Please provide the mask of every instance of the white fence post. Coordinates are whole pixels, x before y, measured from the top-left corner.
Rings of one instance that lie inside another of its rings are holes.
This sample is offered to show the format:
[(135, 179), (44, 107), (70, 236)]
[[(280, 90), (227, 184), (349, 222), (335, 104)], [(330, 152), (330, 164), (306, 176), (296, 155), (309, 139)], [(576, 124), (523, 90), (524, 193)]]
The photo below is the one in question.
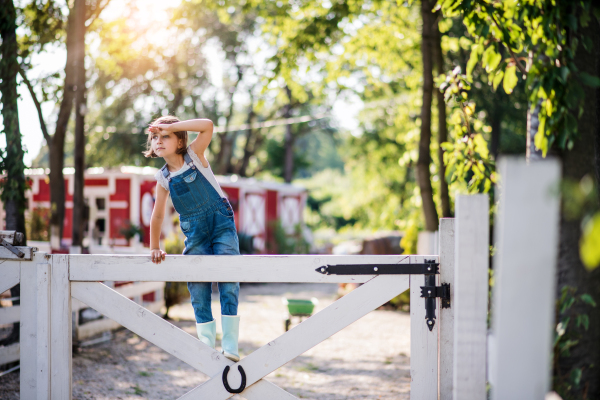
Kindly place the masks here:
[(494, 260), (494, 278), (492, 318), (493, 334), (490, 363), (492, 390), (492, 399), (523, 399), (542, 400), (550, 389), (552, 343), (556, 278), (555, 274), (558, 246), (559, 206), (558, 185), (561, 173), (559, 161), (548, 160), (527, 164), (524, 159), (509, 158), (500, 160), (502, 182), (499, 206), (495, 227), (496, 254)]
[(453, 400), (480, 400), (486, 398), (486, 355), (488, 295), (489, 239), (489, 201), (487, 195), (460, 195), (456, 197), (455, 242), (455, 271), (453, 293), (454, 325)]
[(455, 286), (454, 284), (455, 240), (455, 222), (453, 218), (440, 218), (439, 235), (440, 277), (440, 282), (450, 284), (450, 308), (440, 308), (439, 315), (439, 400), (452, 400), (453, 370), (454, 320), (454, 311), (453, 298)]
[[(438, 365), (437, 361), (438, 345), (438, 320), (437, 318), (431, 332), (428, 328), (425, 317), (426, 312), (425, 307), (425, 298), (421, 298), (421, 286), (425, 286), (425, 280), (424, 275), (410, 275), (410, 310), (411, 332), (411, 348), (410, 367), (411, 375), (410, 398), (414, 400), (426, 400), (438, 398), (438, 387), (437, 383), (438, 375)], [(439, 316), (439, 302), (436, 298), (436, 316)], [(419, 256), (417, 262), (422, 263), (428, 258)]]
[(71, 399), (72, 392), (71, 388), (72, 372), (72, 333), (71, 294), (69, 276), (69, 261), (67, 255), (54, 255), (53, 259), (51, 275), (51, 399)]

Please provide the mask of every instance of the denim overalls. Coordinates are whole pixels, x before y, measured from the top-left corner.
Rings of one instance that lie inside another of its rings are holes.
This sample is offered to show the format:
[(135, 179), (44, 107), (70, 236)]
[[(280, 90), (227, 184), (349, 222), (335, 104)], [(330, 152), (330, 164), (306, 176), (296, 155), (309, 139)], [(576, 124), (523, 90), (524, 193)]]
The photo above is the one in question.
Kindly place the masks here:
[[(197, 169), (188, 153), (184, 153), (184, 161), (191, 167), (180, 175), (171, 178), (166, 164), (161, 170), (164, 177), (168, 180), (171, 198), (176, 211), (180, 214), (180, 226), (186, 238), (185, 243), (184, 255), (239, 255), (239, 241), (236, 230), (233, 211), (229, 202), (226, 198), (221, 198), (219, 194), (201, 172)], [(211, 305), (212, 282), (187, 282), (197, 323), (205, 323), (213, 320)], [(222, 315), (237, 315), (239, 288), (239, 283), (218, 283)]]

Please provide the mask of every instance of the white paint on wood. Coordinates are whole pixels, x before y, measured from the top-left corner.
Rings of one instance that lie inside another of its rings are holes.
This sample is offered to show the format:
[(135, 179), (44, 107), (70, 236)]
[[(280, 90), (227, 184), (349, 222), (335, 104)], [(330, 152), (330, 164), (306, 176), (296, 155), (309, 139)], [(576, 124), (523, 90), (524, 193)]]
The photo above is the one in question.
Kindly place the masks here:
[[(209, 376), (219, 376), (227, 365), (234, 364), (220, 353), (201, 342), (197, 339), (132, 301), (100, 283), (72, 282), (72, 296), (88, 304), (98, 311), (169, 353)], [(250, 400), (267, 399), (262, 396), (261, 387), (273, 386), (277, 389), (264, 389), (269, 393), (273, 391), (277, 392), (280, 398), (286, 399), (285, 392), (268, 381), (263, 381), (256, 391), (257, 396), (244, 396)]]
[(0, 325), (5, 324), (11, 324), (15, 322), (20, 322), (20, 308), (17, 304), (16, 306), (4, 307), (0, 308)]
[(0, 264), (0, 294), (10, 289), (14, 286), (19, 283), (20, 279), (20, 261), (6, 261)]
[(438, 254), (439, 242), (439, 231), (432, 232), (430, 231), (422, 231), (418, 233), (417, 248), (417, 255), (429, 255)]
[(271, 256), (228, 256), (224, 255), (214, 256), (167, 256), (165, 261), (158, 265), (152, 263), (149, 256), (84, 255), (71, 256), (70, 280), (75, 281), (99, 281), (110, 280), (133, 281), (168, 281), (193, 282), (198, 281), (217, 282), (294, 282), (333, 283), (363, 283), (373, 278), (375, 275), (323, 275), (314, 270), (319, 267), (330, 264), (384, 264), (415, 263), (409, 259), (416, 256), (396, 255), (361, 255), (341, 256), (319, 255)]
[[(409, 281), (408, 276), (396, 275), (377, 276), (348, 294), (276, 339), (244, 358), (238, 363), (246, 371), (247, 385), (251, 385), (257, 382), (265, 376), (321, 342), (374, 309), (407, 289)], [(205, 399), (218, 400), (230, 398), (232, 395), (225, 390), (220, 376), (216, 376), (207, 382), (184, 395), (179, 399)], [(237, 368), (232, 368), (230, 383), (232, 387), (239, 383)], [(277, 400), (277, 397), (264, 397), (263, 400)], [(247, 390), (241, 393), (241, 397), (247, 397)]]
[(454, 351), (453, 398), (457, 400), (480, 400), (486, 398), (486, 343), (487, 331), (489, 248), (489, 201), (487, 195), (458, 195), (456, 201), (455, 236), (456, 234), (455, 251), (454, 305)]
[(64, 255), (52, 255), (51, 284), (51, 399), (71, 399), (72, 367), (72, 329), (71, 298), (69, 276), (69, 261), (68, 256)]
[[(411, 375), (410, 396), (411, 400), (437, 400), (438, 396), (438, 320), (436, 319), (432, 331), (429, 331), (425, 317), (425, 299), (421, 297), (421, 286), (425, 286), (425, 279), (424, 275), (410, 275), (410, 289), (411, 347), (410, 370)], [(439, 315), (439, 307), (436, 303), (436, 317)]]
[(455, 259), (454, 255), (455, 247), (454, 222), (454, 218), (442, 218), (440, 221), (439, 236), (440, 278), (440, 283), (450, 283), (451, 304), (451, 308), (440, 308), (439, 311), (439, 376), (439, 396), (440, 400), (452, 400), (453, 368), (454, 322), (454, 304), (453, 299), (455, 286), (454, 283), (454, 265)]
[(20, 343), (14, 343), (7, 346), (0, 346), (0, 365), (2, 365), (13, 362), (19, 360), (20, 350)]
[(51, 269), (49, 263), (40, 263), (36, 265), (36, 275), (37, 295), (36, 299), (37, 335), (37, 348), (36, 355), (37, 359), (36, 380), (36, 400), (50, 399), (50, 377), (51, 379), (50, 364), (50, 311)]
[(20, 258), (8, 249), (6, 247), (0, 246), (0, 260), (4, 259), (7, 260), (19, 260), (28, 261), (32, 260), (33, 251), (33, 247), (19, 246), (14, 246), (23, 253), (24, 253), (24, 257)]
[[(77, 340), (81, 341), (98, 335), (103, 332), (114, 330), (120, 328), (122, 325), (111, 319), (104, 318), (98, 320), (90, 321), (84, 324), (78, 326), (76, 332)], [(151, 312), (156, 314), (160, 312), (164, 302), (160, 301), (142, 305)]]
[(21, 293), (20, 307), (21, 311), (20, 336), (21, 355), (20, 368), (20, 398), (25, 399), (36, 399), (37, 395), (36, 390), (37, 350), (37, 288), (36, 284), (37, 280), (37, 272), (35, 263), (25, 262), (21, 262)]
[(550, 389), (551, 377), (551, 356), (554, 321), (556, 277), (555, 273), (558, 248), (559, 206), (560, 201), (557, 192), (561, 171), (560, 163), (556, 160), (546, 160), (528, 164), (521, 158), (501, 159), (500, 166), (502, 181), (498, 213), (495, 226), (496, 254), (494, 261), (495, 285), (493, 289), (493, 325), (494, 339), (491, 350), (494, 357), (490, 361), (493, 399), (523, 399), (542, 400)]

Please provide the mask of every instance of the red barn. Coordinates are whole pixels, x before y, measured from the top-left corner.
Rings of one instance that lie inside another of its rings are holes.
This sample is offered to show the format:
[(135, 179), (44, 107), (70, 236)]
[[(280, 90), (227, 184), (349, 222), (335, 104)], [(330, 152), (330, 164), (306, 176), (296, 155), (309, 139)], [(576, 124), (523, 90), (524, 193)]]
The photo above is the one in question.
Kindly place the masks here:
[[(149, 167), (135, 167), (126, 166), (112, 169), (91, 168), (86, 171), (85, 178), (84, 196), (86, 203), (87, 226), (84, 235), (84, 247), (88, 247), (92, 253), (136, 251), (141, 245), (135, 240), (126, 239), (128, 228), (135, 227), (143, 231), (143, 246), (149, 246), (150, 219), (154, 203), (154, 194), (156, 183), (153, 177), (157, 169)], [(266, 243), (272, 240), (274, 221), (279, 220), (286, 231), (291, 233), (297, 224), (303, 225), (303, 212), (306, 202), (307, 191), (303, 188), (289, 184), (257, 181), (251, 178), (241, 178), (235, 175), (229, 176), (217, 176), (217, 180), (231, 203), (235, 213), (235, 222), (239, 231), (254, 237), (254, 246), (257, 251), (263, 253), (267, 252)], [(31, 182), (31, 189), (27, 194), (28, 200), (27, 213), (47, 213), (50, 207), (50, 193), (49, 182), (46, 172), (42, 169), (28, 169), (26, 173)], [(67, 247), (71, 245), (74, 172), (73, 168), (64, 168), (66, 207), (62, 247)], [(167, 235), (173, 228), (174, 209), (170, 203), (163, 227), (163, 234)], [(0, 227), (4, 227), (4, 213), (0, 202)]]

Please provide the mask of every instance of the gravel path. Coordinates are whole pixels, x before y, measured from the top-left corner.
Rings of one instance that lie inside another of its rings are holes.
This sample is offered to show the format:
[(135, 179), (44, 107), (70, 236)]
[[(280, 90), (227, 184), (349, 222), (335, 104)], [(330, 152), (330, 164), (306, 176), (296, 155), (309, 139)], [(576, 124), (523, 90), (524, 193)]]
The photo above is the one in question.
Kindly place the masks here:
[[(323, 400), (352, 399), (408, 399), (410, 387), (410, 315), (403, 312), (376, 310), (269, 375), (267, 379), (300, 398)], [(208, 379), (198, 371), (127, 330), (116, 331), (112, 341), (84, 348), (73, 357), (73, 399), (175, 399)], [(242, 317), (240, 332), (240, 350), (242, 358), (284, 333), (283, 317), (287, 310), (280, 300), (283, 296), (291, 298), (319, 298), (317, 312), (332, 303), (336, 298), (337, 284), (244, 284), (241, 290), (239, 313)], [(173, 323), (192, 335), (196, 335), (191, 304), (187, 303), (173, 308), (170, 313)], [(0, 399), (18, 399), (19, 374), (13, 373), (0, 378)], [(217, 293), (213, 295), (213, 314), (220, 315)], [(218, 318), (217, 332), (222, 332)], [(231, 386), (238, 384), (231, 378)]]

